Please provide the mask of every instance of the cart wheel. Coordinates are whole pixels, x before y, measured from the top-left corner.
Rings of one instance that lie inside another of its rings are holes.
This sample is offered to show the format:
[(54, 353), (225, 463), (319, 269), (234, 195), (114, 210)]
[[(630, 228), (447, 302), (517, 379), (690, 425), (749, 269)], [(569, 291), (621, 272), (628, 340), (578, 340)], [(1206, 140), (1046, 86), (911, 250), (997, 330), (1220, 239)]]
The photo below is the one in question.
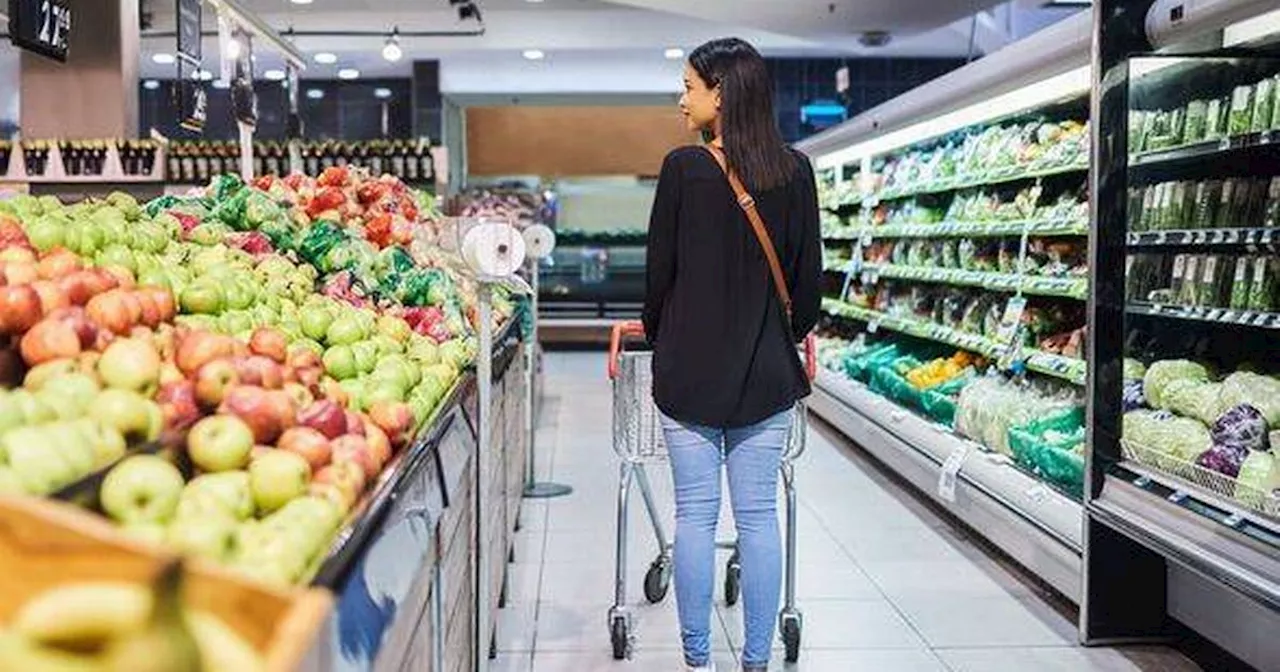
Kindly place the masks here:
[(665, 557), (661, 556), (655, 559), (646, 573), (644, 584), (644, 591), (647, 601), (652, 604), (657, 604), (664, 600), (669, 588), (671, 574), (669, 561)]
[(726, 567), (726, 571), (723, 589), (724, 589), (724, 601), (727, 606), (734, 606), (738, 601), (740, 594), (740, 578), (741, 566), (739, 561), (735, 558), (731, 558)]
[(611, 624), (611, 639), (613, 658), (616, 660), (624, 660), (630, 656), (630, 635), (627, 622), (623, 618), (619, 617), (613, 620)]
[(800, 623), (796, 620), (785, 620), (782, 629), (782, 637), (785, 648), (785, 661), (788, 663), (796, 663), (799, 658), (801, 638), (801, 628)]

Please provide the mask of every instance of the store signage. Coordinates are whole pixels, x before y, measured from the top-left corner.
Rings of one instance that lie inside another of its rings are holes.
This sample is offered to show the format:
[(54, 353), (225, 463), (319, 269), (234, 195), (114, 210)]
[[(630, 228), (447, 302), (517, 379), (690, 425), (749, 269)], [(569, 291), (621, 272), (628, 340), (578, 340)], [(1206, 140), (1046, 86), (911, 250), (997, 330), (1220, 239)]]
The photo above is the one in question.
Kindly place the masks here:
[(61, 62), (66, 62), (68, 51), (68, 40), (72, 22), (72, 12), (69, 0), (8, 0), (9, 31), (12, 43), (16, 46)]
[(189, 76), (183, 77), (181, 73), (174, 89), (174, 94), (179, 112), (179, 124), (182, 128), (197, 133), (202, 133), (207, 121), (207, 94), (203, 83)]
[(232, 33), (232, 39), (236, 40), (242, 45), (238, 57), (234, 60), (231, 87), (231, 93), (234, 116), (240, 122), (249, 126), (256, 126), (258, 116), (256, 92), (253, 87), (253, 53), (251, 35), (237, 28)]
[(202, 0), (177, 0), (177, 52), (179, 58), (184, 58), (193, 64), (200, 65), (202, 58)]

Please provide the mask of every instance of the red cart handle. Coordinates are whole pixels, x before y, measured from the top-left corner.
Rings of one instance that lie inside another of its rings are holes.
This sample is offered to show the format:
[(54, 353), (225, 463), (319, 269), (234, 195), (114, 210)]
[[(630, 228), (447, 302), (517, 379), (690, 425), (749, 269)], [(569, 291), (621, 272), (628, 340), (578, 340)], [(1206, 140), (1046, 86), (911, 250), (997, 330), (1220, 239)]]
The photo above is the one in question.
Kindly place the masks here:
[(616, 379), (619, 367), (619, 357), (625, 345), (625, 340), (631, 338), (642, 339), (645, 335), (643, 323), (639, 321), (625, 321), (614, 324), (611, 331), (608, 370), (610, 380)]
[[(611, 331), (608, 366), (608, 375), (611, 380), (617, 377), (619, 365), (619, 357), (625, 346), (626, 340), (632, 338), (643, 339), (645, 334), (643, 324), (638, 321), (626, 321), (614, 324)], [(805, 371), (811, 381), (816, 377), (817, 364), (816, 337), (811, 333), (805, 337), (803, 344)]]

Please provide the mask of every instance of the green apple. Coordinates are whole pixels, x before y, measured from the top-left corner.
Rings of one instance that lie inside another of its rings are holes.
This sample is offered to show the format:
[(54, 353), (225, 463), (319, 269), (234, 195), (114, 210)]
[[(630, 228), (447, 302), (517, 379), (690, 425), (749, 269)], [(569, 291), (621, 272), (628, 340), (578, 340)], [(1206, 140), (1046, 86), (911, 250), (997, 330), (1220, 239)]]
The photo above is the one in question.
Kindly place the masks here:
[(309, 338), (304, 337), (291, 341), (289, 348), (289, 352), (291, 353), (299, 349), (304, 349), (309, 350), (322, 357), (326, 349), (319, 343)]
[(153, 441), (158, 438), (161, 427), (155, 426), (155, 417), (163, 417), (158, 406), (151, 400), (134, 391), (119, 389), (107, 389), (94, 398), (88, 409), (88, 417), (116, 430), (129, 441)]
[(238, 278), (226, 286), (226, 304), (228, 308), (236, 310), (242, 310), (250, 308), (257, 297), (257, 288), (253, 286), (252, 281), (248, 279)]
[(37, 425), (58, 419), (58, 413), (53, 407), (27, 390), (17, 389), (10, 394), (9, 399), (15, 403), (24, 419), (22, 424)]
[(28, 426), (10, 430), (0, 440), (0, 453), (18, 478), (26, 492), (38, 495), (46, 495), (72, 482), (81, 474), (58, 451), (49, 449), (47, 431), (40, 427)]
[(260, 455), (249, 464), (249, 475), (253, 500), (260, 515), (272, 513), (291, 501), (305, 494), (310, 478), (310, 467), (306, 459), (296, 453), (283, 450), (271, 450)]
[(189, 431), (187, 440), (189, 456), (194, 464), (203, 471), (212, 473), (230, 471), (244, 468), (249, 462), (254, 443), (254, 435), (252, 429), (241, 419), (233, 415), (215, 415), (201, 419)]
[(220, 321), (223, 333), (236, 334), (247, 331), (251, 332), (254, 328), (254, 321), (250, 313), (242, 310), (230, 310), (222, 314)]
[(366, 335), (364, 327), (354, 315), (347, 314), (334, 319), (327, 329), (325, 336), (326, 343), (331, 346), (340, 345), (349, 345), (363, 340)]
[(384, 379), (373, 379), (373, 385), (367, 385), (362, 399), (363, 403), (362, 408), (370, 408), (380, 402), (401, 402), (405, 400), (406, 389), (401, 387), (397, 382)]
[(23, 387), (32, 391), (39, 391), (51, 379), (64, 375), (80, 371), (80, 364), (75, 359), (67, 358), (61, 358), (42, 363), (28, 370), (23, 380)]
[(408, 323), (402, 318), (391, 315), (383, 315), (377, 318), (376, 328), (379, 335), (385, 336), (398, 342), (403, 343), (407, 341), (412, 333)]
[(323, 544), (342, 522), (342, 512), (329, 498), (306, 495), (291, 500), (272, 516), (268, 525), (279, 522), (303, 531), (303, 536), (314, 545)]
[(207, 277), (203, 277), (194, 280), (184, 288), (180, 296), (180, 303), (182, 312), (200, 314), (215, 314), (223, 311), (225, 300), (225, 294), (223, 288), (218, 282)]
[(464, 341), (460, 339), (455, 338), (440, 345), (440, 357), (442, 361), (451, 364), (455, 369), (459, 369), (463, 368), (469, 364), (471, 359)]
[(7, 390), (0, 390), (0, 435), (12, 428), (18, 427), (25, 424), (26, 420), (20, 405)]
[(326, 337), (329, 328), (334, 321), (334, 317), (326, 308), (315, 306), (301, 308), (299, 321), (303, 333), (307, 338), (322, 342)]
[(380, 355), (401, 354), (405, 352), (405, 344), (393, 338), (382, 335), (376, 335), (369, 341), (375, 344)]
[(43, 443), (47, 449), (55, 452), (67, 462), (75, 474), (75, 478), (91, 473), (95, 466), (95, 454), (93, 446), (89, 442), (72, 423), (63, 421), (47, 424), (39, 427), (43, 435)]
[(323, 361), (326, 373), (339, 380), (351, 379), (357, 376), (359, 372), (358, 364), (352, 347), (344, 345), (338, 345), (328, 348), (323, 355)]
[(49, 380), (36, 394), (38, 398), (55, 408), (61, 418), (65, 420), (79, 418), (87, 412), (89, 406), (101, 390), (97, 380), (88, 374), (80, 373), (69, 373)]
[(431, 339), (424, 337), (420, 337), (413, 340), (407, 351), (409, 357), (423, 366), (427, 366), (438, 363), (441, 360), (438, 346)]
[(133, 251), (121, 244), (114, 244), (100, 251), (96, 256), (97, 263), (101, 266), (120, 266), (128, 269), (132, 272), (136, 272), (137, 268), (137, 263)]
[(363, 410), (367, 407), (364, 403), (364, 396), (366, 391), (367, 383), (366, 379), (354, 377), (340, 380), (339, 384), (343, 391), (347, 394), (349, 402), (348, 405), (353, 410)]
[(237, 520), (248, 520), (254, 513), (254, 501), (250, 484), (250, 474), (243, 470), (220, 472), (200, 475), (188, 483), (180, 498), (179, 508), (182, 509), (183, 505), (192, 502), (192, 507), (198, 509), (206, 507), (222, 512)]
[(104, 511), (116, 521), (127, 524), (143, 522), (160, 523), (168, 522), (175, 510), (184, 485), (182, 475), (172, 463), (156, 455), (135, 455), (127, 458), (109, 472), (103, 481), (100, 492), (100, 498)]
[(90, 445), (94, 454), (95, 468), (100, 468), (113, 463), (125, 455), (127, 448), (126, 442), (122, 434), (114, 428), (90, 418), (81, 418), (73, 421), (72, 425)]
[(205, 221), (191, 230), (189, 237), (190, 241), (199, 245), (209, 247), (217, 245), (221, 243), (230, 230), (223, 225), (215, 222)]
[(378, 349), (375, 343), (371, 341), (360, 341), (350, 345), (354, 356), (358, 370), (362, 373), (369, 373), (373, 371), (378, 361)]
[(396, 354), (389, 354), (380, 359), (375, 369), (377, 375), (401, 381), (402, 389), (407, 390), (418, 384), (421, 380), (422, 370), (405, 356)]
[(172, 290), (174, 287), (166, 270), (162, 268), (146, 269), (140, 273), (137, 279), (137, 285), (144, 287), (149, 286)]
[(40, 252), (46, 252), (56, 247), (64, 245), (64, 228), (51, 217), (41, 217), (29, 223), (26, 227), (26, 233), (32, 245)]
[(161, 367), (161, 357), (154, 344), (141, 338), (125, 338), (113, 341), (103, 352), (97, 363), (97, 371), (104, 383), (110, 388), (136, 391), (151, 396), (158, 389)]
[(237, 538), (237, 522), (229, 518), (217, 516), (207, 516), (198, 518), (177, 518), (168, 527), (166, 541), (181, 553), (222, 562), (233, 555)]

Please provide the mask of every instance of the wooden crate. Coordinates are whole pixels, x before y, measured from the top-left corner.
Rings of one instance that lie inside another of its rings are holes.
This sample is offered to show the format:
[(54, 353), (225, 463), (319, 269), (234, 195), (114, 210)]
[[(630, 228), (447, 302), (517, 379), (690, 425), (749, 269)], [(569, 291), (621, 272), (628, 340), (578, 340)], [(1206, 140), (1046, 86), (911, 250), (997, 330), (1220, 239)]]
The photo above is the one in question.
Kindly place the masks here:
[[(171, 556), (124, 536), (108, 522), (88, 514), (71, 505), (41, 499), (0, 497), (0, 623), (7, 622), (25, 601), (50, 588), (76, 581), (147, 581)], [(282, 672), (300, 669), (310, 654), (332, 607), (332, 597), (320, 589), (281, 591), (253, 584), (211, 563), (188, 560), (185, 587), (185, 603), (220, 617), (263, 654), (269, 671)]]

